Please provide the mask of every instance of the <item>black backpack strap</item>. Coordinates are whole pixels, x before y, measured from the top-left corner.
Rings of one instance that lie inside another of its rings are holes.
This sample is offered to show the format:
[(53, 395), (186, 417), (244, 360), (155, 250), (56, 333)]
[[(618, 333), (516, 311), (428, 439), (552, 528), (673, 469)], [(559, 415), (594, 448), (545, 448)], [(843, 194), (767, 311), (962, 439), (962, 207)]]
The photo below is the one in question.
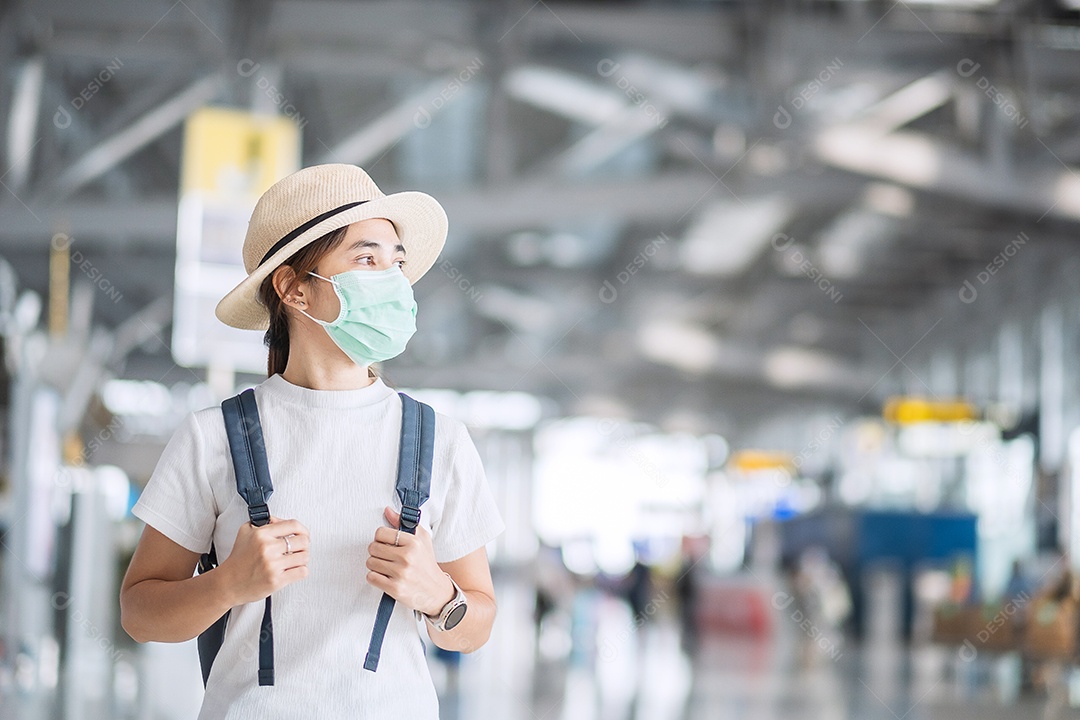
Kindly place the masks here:
[(253, 389), (247, 389), (238, 395), (224, 400), (222, 406), (233, 465), (235, 470), (237, 490), (247, 503), (251, 522), (258, 527), (267, 524), (270, 517), (267, 502), (273, 491), (258, 410)]
[[(400, 452), (396, 489), (402, 504), (400, 516), (400, 530), (414, 535), (420, 518), (420, 507), (429, 497), (434, 445), (435, 413), (431, 407), (414, 399), (403, 393), (399, 393), (402, 403), (402, 418)], [(395, 599), (384, 592), (380, 601), (372, 634), (364, 664), (364, 668), (373, 672), (377, 670), (383, 639), (395, 605)]]
[[(251, 523), (256, 526), (269, 524), (270, 514), (267, 503), (273, 490), (254, 390), (248, 389), (222, 402), (222, 407), (236, 480), (237, 490), (247, 504)], [(258, 678), (260, 686), (274, 686), (273, 636), (271, 614), (271, 598), (267, 595), (259, 640), (259, 665)]]
[(425, 503), (429, 496), (433, 457), (435, 416), (434, 411), (430, 406), (417, 401), (403, 393), (399, 393), (403, 402), (402, 433), (396, 489), (402, 504), (400, 525), (402, 530), (414, 534), (420, 518), (420, 506)]
[(212, 541), (209, 552), (201, 555), (198, 566), (198, 573), (202, 574), (216, 567), (218, 563), (216, 553), (216, 549)]
[[(198, 636), (197, 644), (201, 673), (205, 689), (213, 663), (222, 645), (230, 611), (226, 611), (220, 618)], [(201, 555), (197, 570), (200, 575), (214, 569), (217, 565), (216, 550), (212, 542), (209, 552)]]

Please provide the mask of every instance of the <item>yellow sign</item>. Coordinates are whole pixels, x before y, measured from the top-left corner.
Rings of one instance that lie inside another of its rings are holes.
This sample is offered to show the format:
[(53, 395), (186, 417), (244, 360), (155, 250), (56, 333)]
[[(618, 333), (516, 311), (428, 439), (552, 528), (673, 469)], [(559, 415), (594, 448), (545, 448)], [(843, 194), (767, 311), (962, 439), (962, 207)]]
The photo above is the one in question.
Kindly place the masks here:
[(887, 399), (883, 411), (883, 416), (886, 421), (902, 425), (930, 422), (947, 423), (977, 419), (977, 411), (974, 405), (960, 399), (944, 401), (915, 397), (897, 396)]
[(741, 450), (733, 453), (729, 461), (730, 467), (734, 470), (744, 472), (752, 472), (768, 470), (785, 470), (791, 472), (795, 469), (792, 455), (786, 452), (755, 450)]
[(275, 182), (297, 170), (300, 164), (300, 134), (298, 124), (290, 118), (274, 115), (261, 115), (229, 108), (209, 107), (197, 110), (188, 117), (184, 131), (180, 189), (181, 195), (193, 191), (200, 191), (209, 195), (221, 197), (259, 196)]
[(188, 117), (184, 129), (178, 213), (172, 352), (177, 364), (189, 367), (202, 366), (257, 372), (265, 372), (266, 352), (258, 334), (226, 326), (215, 317), (214, 308), (221, 296), (247, 276), (242, 258), (242, 247), (250, 217), (259, 196), (273, 184), (299, 169), (301, 158), (301, 128), (293, 118), (211, 106), (196, 111)]

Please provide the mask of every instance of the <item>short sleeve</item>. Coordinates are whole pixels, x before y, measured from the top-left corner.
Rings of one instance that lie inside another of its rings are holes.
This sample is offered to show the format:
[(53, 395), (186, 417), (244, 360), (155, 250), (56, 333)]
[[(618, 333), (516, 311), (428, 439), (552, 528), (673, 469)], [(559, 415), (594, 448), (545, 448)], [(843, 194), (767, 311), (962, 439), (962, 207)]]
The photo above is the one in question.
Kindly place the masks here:
[(484, 546), (503, 532), (505, 527), (494, 497), (488, 485), (485, 472), (478, 452), (464, 424), (456, 421), (454, 425), (453, 445), (445, 501), (438, 522), (433, 529), (433, 545), (437, 562), (441, 563), (454, 561)]
[(132, 510), (133, 514), (178, 544), (193, 552), (204, 553), (209, 551), (218, 513), (217, 506), (205, 472), (204, 457), (204, 439), (195, 413), (190, 413), (174, 433), (161, 455), (153, 473)]

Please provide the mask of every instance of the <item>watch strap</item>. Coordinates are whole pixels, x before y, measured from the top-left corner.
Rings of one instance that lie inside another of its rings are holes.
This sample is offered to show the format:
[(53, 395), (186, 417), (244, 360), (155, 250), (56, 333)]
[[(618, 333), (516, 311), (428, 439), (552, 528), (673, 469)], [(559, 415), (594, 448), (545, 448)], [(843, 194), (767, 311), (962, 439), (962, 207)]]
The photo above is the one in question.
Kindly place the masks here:
[(444, 572), (454, 587), (455, 593), (451, 600), (442, 607), (437, 615), (433, 616), (421, 613), (430, 624), (440, 631), (445, 631), (445, 623), (453, 609), (463, 604), (466, 604), (466, 597), (464, 592), (449, 573)]

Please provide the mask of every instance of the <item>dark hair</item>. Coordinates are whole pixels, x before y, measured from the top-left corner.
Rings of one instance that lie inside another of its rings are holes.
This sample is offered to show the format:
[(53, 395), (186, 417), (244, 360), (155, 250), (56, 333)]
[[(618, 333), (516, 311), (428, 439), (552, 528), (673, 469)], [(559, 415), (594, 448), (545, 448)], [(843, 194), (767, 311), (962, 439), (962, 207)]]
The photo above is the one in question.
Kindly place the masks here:
[[(264, 336), (264, 343), (268, 349), (267, 373), (268, 377), (284, 372), (288, 362), (290, 346), (289, 327), (289, 315), (274, 286), (272, 273), (263, 280), (259, 288), (258, 295), (260, 302), (267, 308), (269, 315), (269, 326)], [(312, 271), (315, 271), (320, 261), (343, 241), (348, 227), (343, 226), (317, 239), (298, 251), (281, 264), (290, 267), (295, 271), (283, 294), (287, 294)]]

